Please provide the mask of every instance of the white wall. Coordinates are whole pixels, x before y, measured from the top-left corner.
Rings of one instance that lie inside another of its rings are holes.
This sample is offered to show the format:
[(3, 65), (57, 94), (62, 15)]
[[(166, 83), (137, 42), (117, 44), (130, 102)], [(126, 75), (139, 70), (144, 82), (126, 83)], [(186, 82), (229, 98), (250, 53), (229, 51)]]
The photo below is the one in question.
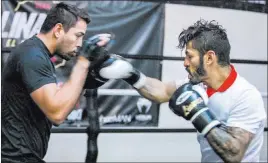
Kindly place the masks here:
[(244, 11), (232, 10), (228, 9), (224, 9), (205, 7), (201, 7), (185, 5), (180, 5), (166, 4), (166, 10), (165, 38), (164, 51), (164, 55), (169, 56), (177, 56), (181, 54), (176, 48), (178, 42), (177, 40), (178, 36), (182, 29), (186, 28), (201, 18), (208, 20), (217, 20), (227, 31), (228, 36), (230, 43), (232, 47), (231, 54), (231, 58), (236, 59), (246, 59), (267, 60), (267, 14)]
[[(213, 9), (215, 8), (166, 4), (166, 14), (164, 56), (181, 56), (180, 51), (176, 47), (178, 42), (177, 37), (180, 31), (193, 23), (200, 18), (209, 19), (207, 20), (215, 19), (226, 28), (229, 39), (232, 46), (231, 55), (231, 59), (246, 59), (267, 60), (267, 14), (224, 9)], [(131, 134), (118, 133), (114, 134), (100, 134), (98, 140), (99, 153), (98, 162), (129, 162), (133, 161), (148, 162), (196, 162), (200, 161), (199, 147), (194, 133), (133, 133)], [(45, 160), (49, 162), (83, 162), (86, 156), (87, 134), (52, 134), (47, 154)], [(234, 64), (238, 72), (246, 78), (252, 83), (261, 91), (266, 92), (267, 88), (267, 65), (258, 65)], [(168, 108), (167, 103), (160, 105), (159, 128), (192, 128), (191, 124), (183, 119), (174, 115)], [(181, 61), (163, 61), (162, 80), (166, 81), (185, 78), (186, 74)], [(264, 146), (262, 152), (262, 160), (267, 162), (267, 133), (266, 131)], [(267, 98), (264, 98), (266, 109), (267, 107)]]

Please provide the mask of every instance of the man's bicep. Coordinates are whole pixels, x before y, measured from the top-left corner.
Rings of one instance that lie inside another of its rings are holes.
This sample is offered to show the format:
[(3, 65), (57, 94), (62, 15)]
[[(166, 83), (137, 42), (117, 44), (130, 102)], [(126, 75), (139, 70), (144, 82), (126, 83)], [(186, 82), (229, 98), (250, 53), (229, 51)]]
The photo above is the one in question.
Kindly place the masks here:
[(176, 90), (176, 82), (174, 81), (169, 81), (171, 82), (167, 82), (163, 83), (165, 84), (166, 91), (168, 96), (171, 98), (171, 97)]
[(41, 56), (45, 54), (38, 54), (32, 55), (28, 54), (30, 55), (25, 57), (20, 61), (19, 66), (19, 70), (21, 74), (22, 78), (23, 81), (26, 87), (26, 88), (30, 93), (46, 84), (52, 83), (56, 83), (56, 78), (53, 74), (53, 68), (48, 60), (43, 56)]
[(49, 116), (53, 110), (54, 106), (53, 106), (55, 102), (52, 100), (54, 100), (53, 98), (55, 95), (57, 90), (57, 86), (56, 83), (52, 83), (44, 85), (43, 86), (33, 91), (30, 95), (33, 100), (39, 107), (44, 113), (45, 114), (49, 117)]

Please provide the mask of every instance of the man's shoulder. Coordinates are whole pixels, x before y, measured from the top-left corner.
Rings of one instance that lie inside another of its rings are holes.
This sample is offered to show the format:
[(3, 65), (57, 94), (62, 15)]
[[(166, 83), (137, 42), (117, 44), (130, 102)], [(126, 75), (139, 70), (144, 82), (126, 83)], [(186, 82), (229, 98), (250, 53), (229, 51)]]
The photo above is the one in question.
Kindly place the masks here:
[(46, 59), (47, 58), (45, 53), (40, 47), (34, 46), (28, 44), (24, 44), (24, 45), (19, 46), (14, 50), (14, 54), (12, 54), (19, 57), (19, 60), (23, 61), (36, 60), (38, 58)]
[(248, 94), (250, 96), (257, 96), (255, 95), (260, 96), (261, 94), (259, 90), (258, 90), (256, 86), (251, 83), (246, 79), (243, 77), (239, 75), (238, 75), (236, 80), (234, 84), (233, 85), (232, 90), (236, 92), (236, 94), (239, 94), (240, 91), (240, 94)]
[(35, 37), (34, 36), (30, 38), (21, 43), (15, 47), (13, 52), (19, 55), (20, 54), (35, 55), (39, 55), (43, 53), (44, 53), (44, 52), (41, 47), (38, 43)]
[(243, 77), (242, 76), (238, 76), (237, 78), (237, 82), (235, 84), (231, 93), (232, 95), (233, 100), (235, 101), (235, 105), (234, 106), (245, 108), (250, 112), (250, 114), (260, 113), (260, 115), (265, 115), (264, 108), (264, 104), (262, 96), (260, 91), (252, 84)]

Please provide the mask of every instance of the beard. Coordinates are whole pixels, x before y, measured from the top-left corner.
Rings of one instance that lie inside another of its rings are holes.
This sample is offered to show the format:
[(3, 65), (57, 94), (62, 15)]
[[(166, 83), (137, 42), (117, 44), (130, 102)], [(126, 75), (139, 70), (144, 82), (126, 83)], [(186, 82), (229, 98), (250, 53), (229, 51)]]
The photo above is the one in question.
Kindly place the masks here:
[(189, 74), (191, 77), (190, 79), (189, 77), (189, 82), (194, 85), (201, 83), (202, 81), (201, 77), (205, 76), (207, 74), (204, 68), (203, 59), (204, 58), (200, 57), (200, 63), (197, 67), (195, 72), (191, 73), (188, 67), (187, 66), (186, 70)]
[(69, 56), (65, 54), (66, 55), (62, 54), (56, 53), (56, 55), (65, 60), (68, 61), (72, 58), (70, 57)]
[(71, 52), (65, 53), (63, 52), (59, 49), (58, 48), (55, 52), (55, 56), (56, 55), (65, 60), (68, 61), (71, 59), (71, 55), (69, 55), (75, 52)]

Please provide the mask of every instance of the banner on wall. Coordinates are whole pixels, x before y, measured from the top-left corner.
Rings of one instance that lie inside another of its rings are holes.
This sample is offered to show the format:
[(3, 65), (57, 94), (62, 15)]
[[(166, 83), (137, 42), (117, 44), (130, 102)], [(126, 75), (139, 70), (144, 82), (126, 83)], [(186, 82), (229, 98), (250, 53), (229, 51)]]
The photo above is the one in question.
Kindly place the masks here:
[[(161, 56), (163, 49), (164, 27), (164, 5), (160, 3), (147, 2), (121, 1), (64, 1), (70, 3), (79, 7), (87, 10), (92, 20), (88, 27), (84, 40), (95, 34), (107, 32), (111, 33), (115, 35), (115, 39), (108, 48), (111, 53), (119, 54), (138, 55), (152, 55)], [(35, 34), (39, 32), (48, 11), (53, 6), (61, 1), (22, 1), (10, 0), (8, 1), (2, 1), (2, 48), (12, 48)], [(144, 127), (149, 126), (157, 126), (158, 122), (159, 107), (157, 104), (138, 96), (100, 95), (97, 100), (99, 115), (99, 119), (101, 126), (140, 126)], [(159, 60), (140, 60), (128, 59), (134, 66), (148, 76), (159, 79), (161, 78), (161, 65)], [(53, 57), (52, 60), (55, 64), (58, 82), (59, 86), (67, 80), (69, 76), (75, 59), (67, 62), (57, 57)], [(82, 96), (77, 104), (75, 109), (68, 117), (67, 122), (74, 123), (86, 122), (85, 101), (85, 97)], [(134, 89), (122, 80), (110, 80), (99, 89)]]

